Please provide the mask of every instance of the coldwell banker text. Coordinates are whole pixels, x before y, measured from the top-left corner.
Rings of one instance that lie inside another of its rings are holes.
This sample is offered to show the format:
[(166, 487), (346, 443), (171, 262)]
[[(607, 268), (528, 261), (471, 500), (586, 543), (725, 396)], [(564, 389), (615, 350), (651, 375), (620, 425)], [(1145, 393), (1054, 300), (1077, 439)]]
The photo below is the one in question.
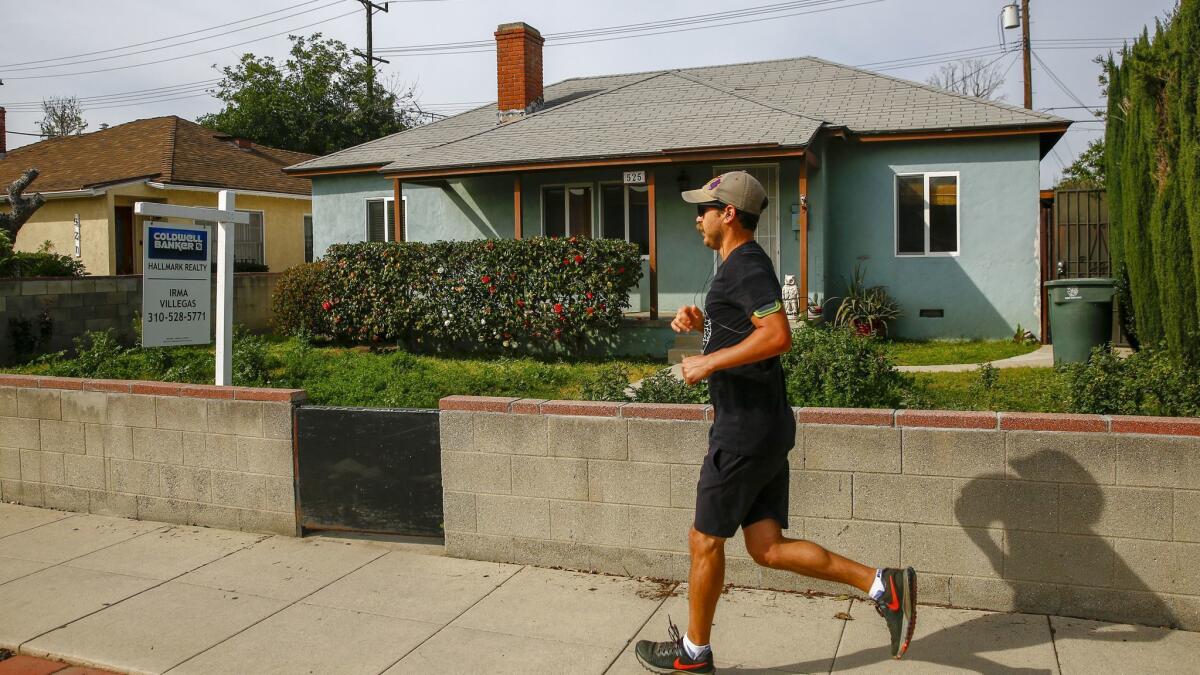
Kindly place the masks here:
[(208, 256), (208, 232), (201, 230), (188, 230), (150, 226), (149, 231), (150, 245), (147, 264), (149, 271), (185, 271), (200, 272), (207, 271)]

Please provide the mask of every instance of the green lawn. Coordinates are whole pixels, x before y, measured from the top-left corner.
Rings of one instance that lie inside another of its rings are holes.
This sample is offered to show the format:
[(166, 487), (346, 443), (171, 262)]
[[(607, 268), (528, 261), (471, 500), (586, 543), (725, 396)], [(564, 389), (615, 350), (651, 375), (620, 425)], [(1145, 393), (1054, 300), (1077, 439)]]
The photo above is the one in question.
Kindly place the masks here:
[(894, 340), (886, 343), (896, 361), (896, 365), (914, 366), (919, 365), (974, 364), (1018, 356), (1034, 351), (1041, 345), (1033, 344), (1018, 344), (1008, 340), (976, 341), (914, 341)]
[(1050, 368), (997, 368), (998, 379), (992, 388), (986, 390), (979, 386), (980, 377), (978, 372), (915, 373), (915, 397), (913, 407), (932, 409), (965, 410), (986, 410), (1020, 412), (1067, 412), (1061, 376)]

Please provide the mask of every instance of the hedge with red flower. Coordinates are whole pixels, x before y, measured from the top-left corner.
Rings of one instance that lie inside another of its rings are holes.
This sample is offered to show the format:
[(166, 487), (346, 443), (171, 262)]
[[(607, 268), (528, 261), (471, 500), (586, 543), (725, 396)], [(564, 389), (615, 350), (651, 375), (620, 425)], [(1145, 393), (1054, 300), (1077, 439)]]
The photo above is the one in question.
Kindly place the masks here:
[(397, 340), (422, 350), (459, 349), (514, 352), (560, 344), (571, 350), (581, 348), (589, 337), (617, 330), (630, 293), (640, 278), (640, 261), (637, 245), (615, 240), (536, 238), (519, 240), (487, 240), (422, 243), (359, 243), (332, 245), (324, 258), (323, 293), (306, 301), (326, 316), (327, 335), (358, 341)]

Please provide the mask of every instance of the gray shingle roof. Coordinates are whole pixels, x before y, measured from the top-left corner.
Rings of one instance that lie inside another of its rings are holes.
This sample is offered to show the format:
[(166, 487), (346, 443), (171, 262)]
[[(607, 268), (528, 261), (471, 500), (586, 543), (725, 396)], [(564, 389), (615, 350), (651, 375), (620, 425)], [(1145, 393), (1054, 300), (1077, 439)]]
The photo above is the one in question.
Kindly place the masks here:
[(805, 146), (823, 124), (847, 128), (856, 134), (1065, 124), (1068, 120), (1001, 103), (959, 95), (924, 85), (808, 57), (785, 60), (570, 79), (546, 87), (544, 109), (521, 120), (498, 126), (494, 104), (299, 164), (289, 170), (307, 170), (383, 164), (385, 172), (646, 155), (668, 149), (775, 143), (785, 146)]

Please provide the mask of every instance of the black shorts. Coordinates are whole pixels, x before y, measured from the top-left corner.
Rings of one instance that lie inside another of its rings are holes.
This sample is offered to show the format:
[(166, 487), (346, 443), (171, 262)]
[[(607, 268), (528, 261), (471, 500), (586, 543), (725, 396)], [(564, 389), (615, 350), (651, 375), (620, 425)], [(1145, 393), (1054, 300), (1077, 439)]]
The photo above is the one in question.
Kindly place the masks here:
[(766, 518), (774, 518), (783, 530), (788, 527), (788, 519), (790, 472), (786, 453), (766, 456), (748, 456), (710, 447), (702, 466), (698, 483), (694, 527), (702, 533), (712, 536), (727, 538), (735, 534), (739, 526), (744, 527)]

